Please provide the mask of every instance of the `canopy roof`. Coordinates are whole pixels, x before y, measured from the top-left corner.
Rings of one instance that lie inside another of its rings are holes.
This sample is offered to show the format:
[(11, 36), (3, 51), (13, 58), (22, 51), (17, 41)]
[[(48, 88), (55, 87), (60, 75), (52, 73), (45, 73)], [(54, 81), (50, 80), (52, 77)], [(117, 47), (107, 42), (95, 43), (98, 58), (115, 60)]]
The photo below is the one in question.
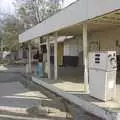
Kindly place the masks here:
[(46, 35), (56, 32), (58, 32), (58, 35), (74, 35), (82, 33), (82, 24), (83, 22), (87, 22), (88, 24), (88, 32), (100, 31), (104, 29), (114, 28), (115, 27), (119, 27), (120, 25), (120, 0), (79, 0), (67, 7), (62, 10), (54, 15), (45, 20), (39, 24), (19, 35), (19, 42), (24, 42)]

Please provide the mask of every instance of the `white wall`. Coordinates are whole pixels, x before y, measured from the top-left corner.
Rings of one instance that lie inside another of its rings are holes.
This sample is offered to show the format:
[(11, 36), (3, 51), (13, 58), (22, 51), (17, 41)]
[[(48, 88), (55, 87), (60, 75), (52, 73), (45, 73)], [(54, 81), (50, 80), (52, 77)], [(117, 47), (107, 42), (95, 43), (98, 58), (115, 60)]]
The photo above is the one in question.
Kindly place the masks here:
[[(118, 55), (119, 53), (120, 55), (120, 47), (117, 46), (116, 47), (116, 43), (117, 39), (119, 42), (119, 46), (120, 46), (120, 28), (113, 28), (115, 29), (108, 30), (101, 32), (95, 32), (90, 34), (88, 38), (88, 46), (89, 46), (88, 50), (91, 51), (106, 50), (116, 50)], [(79, 52), (83, 50), (83, 46), (82, 37), (81, 38), (79, 37), (75, 39), (65, 40), (64, 45), (64, 56), (78, 56)], [(98, 42), (98, 46), (97, 44)]]
[(82, 40), (79, 36), (78, 38), (75, 39), (75, 38), (69, 40), (65, 40), (64, 43), (64, 56), (78, 56), (80, 51), (82, 51)]
[[(114, 29), (102, 32), (100, 32), (92, 33), (92, 41), (100, 41), (100, 50), (116, 50), (118, 55), (119, 53), (120, 55), (120, 49), (117, 45), (116, 47), (116, 40), (118, 40), (120, 45), (120, 30), (118, 27), (118, 29)], [(94, 51), (99, 49), (94, 48), (96, 49), (93, 48), (92, 50), (94, 50)]]

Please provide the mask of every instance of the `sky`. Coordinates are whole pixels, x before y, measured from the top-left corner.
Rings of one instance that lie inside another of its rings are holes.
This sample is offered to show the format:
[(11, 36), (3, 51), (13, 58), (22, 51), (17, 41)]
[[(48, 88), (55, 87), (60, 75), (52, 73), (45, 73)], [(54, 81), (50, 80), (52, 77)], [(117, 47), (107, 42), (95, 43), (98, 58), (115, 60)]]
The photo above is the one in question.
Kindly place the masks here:
[(65, 0), (64, 3), (63, 7), (64, 6), (65, 7), (72, 3), (73, 2), (77, 0)]
[[(7, 13), (12, 13), (10, 14), (14, 13), (14, 5), (13, 7), (12, 2), (15, 0), (0, 0), (0, 7), (2, 12)], [(64, 7), (68, 6), (70, 4), (75, 1), (77, 0), (65, 0), (63, 6)]]
[(7, 13), (8, 12), (9, 13), (13, 13), (14, 9), (12, 2), (15, 0), (0, 0), (0, 5), (1, 11)]

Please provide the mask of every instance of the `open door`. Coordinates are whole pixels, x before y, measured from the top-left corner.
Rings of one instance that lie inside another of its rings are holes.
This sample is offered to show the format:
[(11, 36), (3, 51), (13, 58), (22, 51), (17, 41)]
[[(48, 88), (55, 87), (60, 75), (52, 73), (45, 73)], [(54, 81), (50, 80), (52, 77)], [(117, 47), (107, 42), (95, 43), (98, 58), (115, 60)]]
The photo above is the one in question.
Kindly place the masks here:
[(63, 60), (64, 48), (64, 43), (58, 43), (58, 65), (61, 66), (63, 65)]

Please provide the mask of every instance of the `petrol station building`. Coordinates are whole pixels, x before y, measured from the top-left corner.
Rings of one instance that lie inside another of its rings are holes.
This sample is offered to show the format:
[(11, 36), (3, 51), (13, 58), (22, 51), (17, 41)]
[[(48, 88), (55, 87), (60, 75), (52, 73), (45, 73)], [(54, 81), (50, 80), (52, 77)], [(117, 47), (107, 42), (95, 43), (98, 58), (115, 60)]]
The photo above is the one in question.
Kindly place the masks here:
[[(83, 65), (84, 66), (80, 68), (85, 72), (83, 72), (84, 76), (84, 84), (87, 91), (89, 87), (89, 52), (95, 52), (93, 53), (100, 51), (116, 51), (116, 56), (120, 56), (120, 1), (118, 0), (78, 0), (54, 15), (45, 20), (39, 24), (19, 35), (19, 42), (21, 43), (28, 42), (37, 38), (41, 38), (45, 36), (46, 40), (44, 43), (40, 43), (41, 46), (41, 44), (45, 44), (47, 48), (47, 54), (48, 74), (48, 78), (49, 80), (53, 79), (52, 77), (51, 70), (51, 51), (51, 40), (54, 47), (54, 54), (53, 52), (54, 59), (54, 80), (56, 81), (58, 80), (60, 76), (58, 74), (59, 70), (58, 66), (60, 60), (62, 65), (67, 58), (68, 62), (71, 58), (74, 62), (78, 62), (78, 67)], [(112, 114), (106, 114), (104, 110), (103, 109), (104, 112), (101, 111), (101, 107), (99, 110), (95, 106), (95, 110), (89, 110), (92, 108), (89, 104), (85, 109), (88, 108), (88, 112), (89, 111), (108, 120), (112, 120), (114, 115)], [(29, 43), (29, 67), (31, 70), (31, 46)], [(62, 37), (60, 36), (73, 36), (68, 39), (67, 37), (62, 41), (58, 42), (59, 37)], [(118, 117), (114, 120), (119, 120), (119, 114)], [(76, 60), (76, 56), (78, 57), (78, 61)], [(119, 108), (119, 104), (118, 103), (117, 108)], [(79, 53), (83, 53), (84, 54), (79, 54)], [(119, 84), (119, 79), (118, 82)], [(99, 80), (98, 83), (99, 85)]]

